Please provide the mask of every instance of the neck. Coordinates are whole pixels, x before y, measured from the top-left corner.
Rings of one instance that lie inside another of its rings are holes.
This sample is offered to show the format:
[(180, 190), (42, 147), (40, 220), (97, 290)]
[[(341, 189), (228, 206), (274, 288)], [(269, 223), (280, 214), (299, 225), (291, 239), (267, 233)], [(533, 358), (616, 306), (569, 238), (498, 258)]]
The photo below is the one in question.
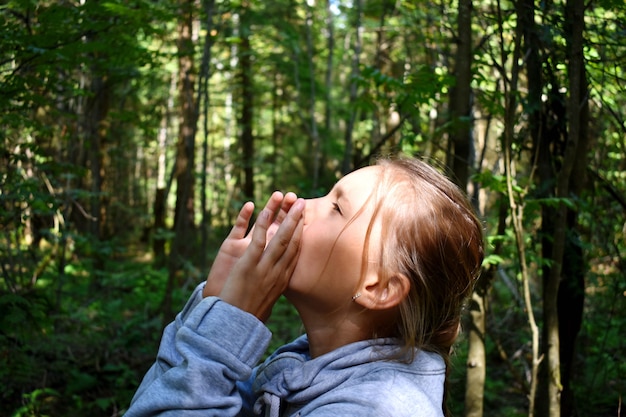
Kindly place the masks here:
[(372, 327), (373, 319), (371, 312), (353, 303), (341, 308), (336, 308), (330, 312), (320, 308), (318, 303), (304, 303), (289, 299), (298, 311), (306, 331), (309, 343), (310, 354), (313, 359), (348, 344), (363, 340), (371, 339), (374, 332)]
[(357, 327), (345, 325), (330, 326), (326, 324), (313, 323), (303, 319), (308, 338), (311, 358), (315, 358), (330, 352), (348, 344), (363, 340), (367, 340), (371, 337)]

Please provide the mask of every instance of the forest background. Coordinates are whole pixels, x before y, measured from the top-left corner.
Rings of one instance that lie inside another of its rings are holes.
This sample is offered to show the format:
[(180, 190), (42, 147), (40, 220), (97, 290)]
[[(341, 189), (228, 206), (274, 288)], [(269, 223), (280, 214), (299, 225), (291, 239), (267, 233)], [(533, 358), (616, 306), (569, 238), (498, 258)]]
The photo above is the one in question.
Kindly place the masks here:
[[(195, 284), (202, 281), (239, 208), (247, 199), (262, 203), (275, 188), (308, 196), (323, 195), (342, 174), (370, 162), (376, 155), (412, 154), (432, 162), (468, 192), (485, 223), (488, 247), (482, 275), (468, 308), (463, 333), (456, 346), (450, 377), (450, 408), (456, 416), (620, 416), (626, 387), (626, 218), (626, 42), (626, 7), (623, 0), (440, 0), (268, 1), (164, 0), (50, 1), (11, 0), (0, 3), (0, 416), (121, 416), (155, 355), (162, 328), (181, 307)], [(274, 347), (302, 332), (294, 310), (281, 299), (268, 325), (274, 330)]]

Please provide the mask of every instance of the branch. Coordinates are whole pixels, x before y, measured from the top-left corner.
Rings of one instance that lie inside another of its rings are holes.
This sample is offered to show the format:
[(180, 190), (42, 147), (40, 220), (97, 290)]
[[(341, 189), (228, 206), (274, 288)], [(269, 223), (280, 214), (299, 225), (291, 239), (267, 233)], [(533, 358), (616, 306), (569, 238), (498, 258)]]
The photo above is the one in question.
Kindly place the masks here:
[(594, 169), (588, 167), (587, 169), (590, 174), (597, 179), (605, 190), (621, 205), (624, 210), (626, 210), (626, 196), (621, 195), (620, 191), (614, 187), (612, 183), (603, 177)]
[(405, 114), (396, 126), (395, 126), (383, 136), (380, 140), (376, 145), (365, 157), (361, 158), (358, 162), (358, 167), (364, 166), (382, 147), (401, 127), (407, 119), (409, 117)]

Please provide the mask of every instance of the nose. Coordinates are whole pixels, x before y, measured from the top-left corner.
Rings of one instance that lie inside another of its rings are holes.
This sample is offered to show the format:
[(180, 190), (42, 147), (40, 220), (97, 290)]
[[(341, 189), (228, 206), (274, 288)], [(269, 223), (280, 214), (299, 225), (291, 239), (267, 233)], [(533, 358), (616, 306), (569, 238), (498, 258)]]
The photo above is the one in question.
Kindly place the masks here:
[(314, 198), (312, 199), (305, 199), (305, 203), (306, 203), (305, 207), (304, 216), (304, 224), (305, 226), (313, 222), (315, 218), (318, 209), (319, 203), (320, 198)]

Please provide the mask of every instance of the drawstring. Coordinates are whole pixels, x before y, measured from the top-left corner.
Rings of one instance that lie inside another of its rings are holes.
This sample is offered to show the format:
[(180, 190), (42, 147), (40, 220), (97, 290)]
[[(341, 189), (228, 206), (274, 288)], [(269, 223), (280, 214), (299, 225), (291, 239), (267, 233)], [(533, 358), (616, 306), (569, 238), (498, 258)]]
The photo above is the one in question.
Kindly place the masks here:
[(281, 402), (281, 398), (268, 392), (264, 392), (262, 397), (259, 398), (254, 405), (254, 410), (255, 414), (260, 414), (262, 410), (263, 405), (265, 405), (265, 417), (280, 417), (280, 408)]
[(268, 408), (266, 405), (266, 417), (279, 417), (280, 413), (280, 411), (281, 399), (278, 397), (274, 395), (269, 394), (270, 398), (270, 403)]

